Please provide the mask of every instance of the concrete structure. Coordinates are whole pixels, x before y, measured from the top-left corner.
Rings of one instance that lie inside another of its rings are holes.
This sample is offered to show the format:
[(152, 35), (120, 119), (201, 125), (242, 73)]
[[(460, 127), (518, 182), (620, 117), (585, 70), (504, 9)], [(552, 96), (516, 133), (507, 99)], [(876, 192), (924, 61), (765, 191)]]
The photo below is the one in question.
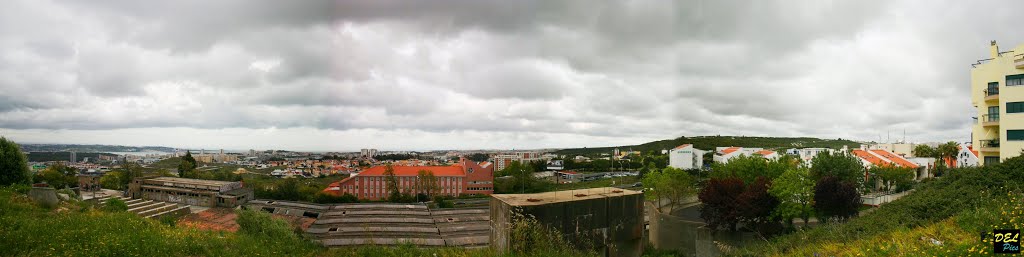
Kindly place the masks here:
[(715, 155), (713, 157), (713, 161), (717, 163), (726, 163), (733, 158), (741, 156), (750, 156), (765, 149), (759, 148), (730, 147), (717, 147), (715, 151)]
[(815, 157), (819, 154), (825, 152), (835, 153), (835, 150), (827, 148), (804, 148), (802, 149), (794, 149), (796, 153), (802, 161), (809, 164), (813, 159)]
[(100, 183), (100, 178), (105, 174), (97, 172), (82, 172), (77, 175), (79, 192), (89, 192), (98, 190), (101, 188)]
[(533, 194), (501, 194), (492, 196), (490, 207), (491, 246), (500, 253), (506, 252), (517, 242), (511, 233), (511, 225), (526, 216), (532, 216), (539, 224), (553, 228), (561, 232), (568, 241), (578, 247), (592, 246), (605, 256), (640, 256), (643, 251), (644, 213), (643, 208), (643, 192), (607, 187)]
[(973, 125), (972, 132), (972, 144), (979, 153), (979, 159), (983, 165), (997, 163), (1004, 159), (1019, 156), (1024, 148), (1024, 45), (1020, 45), (1009, 51), (1001, 52), (996, 42), (992, 41), (990, 45), (990, 58), (981, 60), (971, 66), (971, 102), (977, 109), (978, 122)]
[(423, 204), (367, 203), (326, 205), (298, 202), (266, 200), (252, 200), (244, 206), (249, 209), (260, 210), (279, 215), (292, 216), (317, 219), (304, 232), (327, 247), (340, 247), (362, 245), (395, 245), (408, 243), (419, 246), (480, 248), (488, 246), (490, 233), (488, 210), (482, 207), (450, 209), (429, 209)]
[(242, 182), (234, 182), (168, 177), (146, 177), (134, 179), (129, 186), (129, 197), (135, 199), (141, 199), (184, 204), (193, 206), (214, 207), (227, 207), (232, 208), (245, 203), (253, 198), (253, 190), (249, 188), (244, 188)]
[(166, 217), (177, 218), (191, 213), (191, 206), (187, 205), (142, 199), (135, 199), (119, 196), (105, 196), (91, 200), (95, 203), (101, 205), (105, 205), (108, 199), (118, 199), (123, 201), (127, 207), (127, 212), (135, 214), (145, 218), (157, 219)]
[(669, 166), (681, 169), (698, 169), (703, 167), (703, 156), (706, 151), (694, 148), (691, 144), (684, 144), (679, 146), (678, 146), (669, 151)]
[[(460, 163), (450, 166), (392, 166), (394, 173), (398, 180), (400, 190), (405, 193), (415, 194), (424, 192), (423, 188), (418, 188), (418, 173), (422, 170), (431, 171), (437, 179), (437, 184), (439, 188), (434, 195), (459, 196), (465, 194), (483, 194), (488, 195), (493, 193), (493, 170), (489, 164), (484, 167), (476, 163), (463, 158)], [(334, 195), (351, 194), (361, 199), (379, 200), (388, 196), (385, 173), (387, 166), (375, 166), (358, 174), (330, 184), (322, 192)]]
[(904, 157), (915, 157), (912, 152), (916, 144), (909, 143), (882, 143), (880, 144), (876, 144), (869, 147), (875, 149), (880, 149), (885, 150)]

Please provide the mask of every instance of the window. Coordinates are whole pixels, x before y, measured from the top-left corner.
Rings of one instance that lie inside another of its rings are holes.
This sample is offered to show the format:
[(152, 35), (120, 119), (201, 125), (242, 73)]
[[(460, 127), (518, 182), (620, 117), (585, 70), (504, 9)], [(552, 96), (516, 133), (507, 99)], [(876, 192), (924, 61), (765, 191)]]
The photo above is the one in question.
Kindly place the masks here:
[(1006, 112), (1009, 113), (1024, 113), (1024, 102), (1007, 102), (1006, 105)]
[(997, 156), (988, 156), (984, 157), (984, 165), (992, 165), (997, 164), (1000, 162), (1000, 158)]
[(1024, 141), (1024, 130), (1007, 130), (1006, 140), (1010, 141)]
[(987, 86), (986, 92), (986, 96), (988, 96), (997, 95), (999, 92), (998, 86), (998, 82), (989, 82)]
[(1005, 85), (1008, 86), (1015, 86), (1024, 85), (1024, 74), (1015, 74), (1017, 75), (1012, 75), (1006, 76), (1006, 80)]

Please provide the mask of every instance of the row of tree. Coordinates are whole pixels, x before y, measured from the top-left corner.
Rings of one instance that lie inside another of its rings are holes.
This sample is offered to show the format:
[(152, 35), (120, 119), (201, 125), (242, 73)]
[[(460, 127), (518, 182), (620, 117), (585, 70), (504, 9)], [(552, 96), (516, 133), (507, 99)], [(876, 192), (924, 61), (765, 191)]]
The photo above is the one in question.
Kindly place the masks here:
[(713, 228), (725, 228), (736, 231), (738, 225), (742, 224), (751, 229), (763, 232), (769, 231), (784, 222), (792, 227), (793, 218), (802, 218), (805, 222), (812, 216), (816, 216), (823, 222), (844, 220), (857, 214), (860, 203), (859, 185), (864, 182), (864, 169), (859, 159), (849, 154), (824, 152), (813, 159), (810, 167), (803, 166), (798, 159), (786, 156), (773, 160), (767, 160), (759, 156), (738, 157), (723, 165), (714, 164), (711, 176), (698, 194), (698, 198), (703, 204), (700, 211), (703, 219)]

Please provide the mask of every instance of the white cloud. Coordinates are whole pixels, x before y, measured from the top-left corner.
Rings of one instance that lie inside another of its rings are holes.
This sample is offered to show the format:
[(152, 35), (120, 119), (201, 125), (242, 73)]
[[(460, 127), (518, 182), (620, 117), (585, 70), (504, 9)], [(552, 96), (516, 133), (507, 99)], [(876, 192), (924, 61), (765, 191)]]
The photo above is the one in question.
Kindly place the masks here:
[(150, 4), (116, 1), (85, 5), (76, 2), (16, 1), (0, 12), (0, 127), (7, 136), (21, 141), (141, 144), (233, 148), (354, 149), (376, 145), (397, 149), (458, 148), (512, 148), (594, 146), (638, 143), (683, 135), (720, 135), (807, 136), (876, 140), (879, 134), (906, 131), (914, 141), (967, 140), (973, 112), (969, 102), (968, 64), (987, 55), (987, 40), (996, 39), (1008, 46), (1024, 42), (1024, 36), (1015, 33), (1016, 3), (979, 1), (975, 3), (902, 1), (884, 3), (763, 1), (748, 5), (717, 1), (634, 1), (595, 3), (591, 1), (455, 1), (320, 2), (255, 4), (245, 1)]

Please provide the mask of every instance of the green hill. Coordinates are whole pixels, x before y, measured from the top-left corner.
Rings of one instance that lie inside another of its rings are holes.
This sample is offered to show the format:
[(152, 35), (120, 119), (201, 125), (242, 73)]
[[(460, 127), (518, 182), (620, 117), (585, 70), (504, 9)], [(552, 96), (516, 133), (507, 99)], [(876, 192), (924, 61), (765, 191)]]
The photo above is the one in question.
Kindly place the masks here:
[(637, 145), (616, 146), (608, 147), (563, 149), (555, 152), (556, 154), (575, 155), (590, 155), (602, 153), (611, 153), (616, 147), (623, 151), (629, 150), (647, 152), (651, 151), (660, 152), (661, 150), (670, 149), (683, 144), (693, 144), (695, 148), (705, 150), (712, 150), (716, 147), (733, 146), (773, 148), (800, 148), (817, 147), (838, 149), (845, 145), (851, 148), (859, 147), (860, 143), (849, 140), (841, 139), (824, 139), (804, 137), (791, 138), (783, 137), (752, 137), (730, 136), (710, 136), (688, 137), (678, 137), (680, 138), (655, 141)]
[[(1024, 222), (1024, 204), (1022, 194), (1024, 187), (1024, 157), (1015, 157), (997, 165), (980, 168), (964, 168), (948, 170), (946, 176), (920, 184), (913, 193), (893, 202), (883, 205), (874, 211), (843, 223), (834, 223), (782, 236), (733, 251), (729, 255), (744, 256), (949, 256), (987, 255), (993, 253), (992, 236), (986, 242), (979, 239), (979, 232), (984, 231), (991, 233), (993, 229), (1019, 229)], [(932, 239), (942, 242), (937, 244)]]

